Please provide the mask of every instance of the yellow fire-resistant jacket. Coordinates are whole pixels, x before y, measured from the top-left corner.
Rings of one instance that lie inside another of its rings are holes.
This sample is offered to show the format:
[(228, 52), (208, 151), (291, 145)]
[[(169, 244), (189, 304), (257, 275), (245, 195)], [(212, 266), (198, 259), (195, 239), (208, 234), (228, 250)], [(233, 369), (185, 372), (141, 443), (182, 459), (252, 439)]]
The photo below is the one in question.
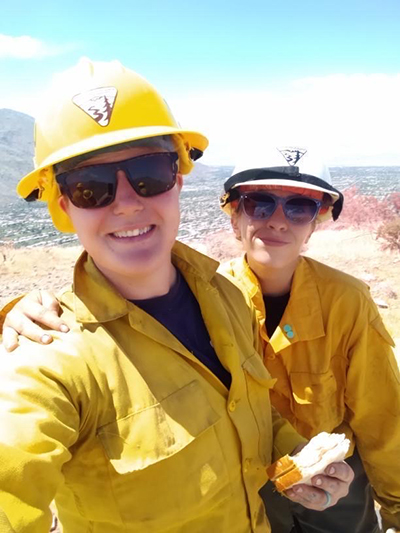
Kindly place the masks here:
[(175, 533), (225, 533), (269, 532), (269, 528), (258, 490), (266, 481), (265, 466), (280, 456), (291, 451), (303, 440), (286, 421), (271, 413), (269, 394), (273, 382), (259, 355), (258, 325), (254, 314), (239, 289), (216, 271), (217, 263), (177, 242), (172, 259), (182, 273), (198, 301), (216, 353), (233, 378), (230, 391), (166, 329), (157, 321), (119, 295), (109, 284), (85, 253), (76, 264), (73, 291), (62, 294), (63, 318), (72, 330), (64, 335), (51, 332), (56, 338), (52, 345), (42, 346), (24, 339), (15, 353), (0, 353), (0, 522), (4, 524), (1, 532), (48, 533), (50, 525), (49, 504), (55, 496), (64, 533)]
[(391, 520), (400, 525), (400, 380), (398, 368), (392, 349), (394, 344), (383, 323), (366, 285), (353, 277), (306, 257), (301, 257), (294, 275), (289, 302), (279, 325), (270, 340), (265, 329), (265, 309), (261, 286), (243, 256), (224, 265), (220, 270), (239, 280), (256, 306), (261, 335), (265, 343), (264, 362), (272, 377), (278, 378), (270, 397), (272, 402), (284, 418), (288, 419), (304, 437), (310, 438), (320, 432), (345, 432), (358, 449), (377, 498), (387, 512), (394, 513)]

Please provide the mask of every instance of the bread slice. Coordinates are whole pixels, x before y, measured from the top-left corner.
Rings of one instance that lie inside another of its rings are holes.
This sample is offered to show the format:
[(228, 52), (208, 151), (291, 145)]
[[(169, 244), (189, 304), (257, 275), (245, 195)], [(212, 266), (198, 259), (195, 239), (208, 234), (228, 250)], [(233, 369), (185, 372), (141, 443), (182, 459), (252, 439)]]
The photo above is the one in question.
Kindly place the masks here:
[(346, 438), (344, 434), (331, 434), (322, 432), (310, 440), (310, 442), (297, 454), (293, 456), (286, 455), (271, 465), (267, 470), (267, 474), (276, 487), (279, 492), (283, 492), (294, 485), (300, 483), (311, 484), (311, 478), (323, 472), (329, 464), (343, 460), (350, 446), (350, 441)]

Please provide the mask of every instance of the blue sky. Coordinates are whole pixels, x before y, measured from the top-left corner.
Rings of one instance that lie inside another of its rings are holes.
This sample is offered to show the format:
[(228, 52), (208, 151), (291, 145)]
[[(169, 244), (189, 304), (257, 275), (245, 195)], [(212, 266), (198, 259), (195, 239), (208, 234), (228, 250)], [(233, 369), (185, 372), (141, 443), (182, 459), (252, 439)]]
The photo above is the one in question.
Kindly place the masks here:
[[(58, 5), (54, 2), (16, 0), (2, 7), (0, 29), (0, 107), (10, 107), (35, 115), (39, 95), (51, 81), (53, 75), (75, 64), (82, 55), (98, 61), (116, 59), (145, 76), (164, 94), (183, 125), (201, 128), (212, 139), (207, 162), (218, 163), (234, 162), (235, 151), (246, 140), (264, 135), (266, 143), (275, 135), (282, 141), (300, 141), (325, 143), (328, 160), (333, 164), (400, 164), (400, 142), (393, 139), (400, 121), (400, 2), (396, 0), (356, 0), (250, 1), (237, 3), (224, 1), (174, 2), (163, 1), (131, 2), (78, 2), (74, 0)], [(17, 40), (26, 35), (30, 40)]]

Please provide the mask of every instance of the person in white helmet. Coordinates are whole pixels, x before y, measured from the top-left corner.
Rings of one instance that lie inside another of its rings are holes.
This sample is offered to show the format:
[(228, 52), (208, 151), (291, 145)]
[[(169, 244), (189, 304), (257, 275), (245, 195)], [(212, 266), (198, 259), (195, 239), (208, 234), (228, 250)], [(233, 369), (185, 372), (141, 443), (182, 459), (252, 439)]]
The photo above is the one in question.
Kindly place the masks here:
[(374, 498), (382, 507), (385, 528), (391, 526), (400, 527), (400, 377), (393, 351), (394, 343), (386, 330), (366, 285), (353, 277), (301, 255), (302, 249), (318, 224), (331, 218), (338, 219), (343, 205), (343, 195), (331, 185), (329, 170), (313, 154), (312, 150), (292, 147), (281, 147), (260, 151), (259, 160), (253, 153), (247, 162), (236, 168), (224, 185), (225, 191), (221, 198), (221, 207), (230, 217), (235, 234), (242, 244), (245, 255), (224, 265), (224, 271), (241, 283), (257, 308), (260, 332), (264, 343), (264, 363), (277, 382), (271, 393), (272, 404), (304, 436), (309, 439), (320, 432), (345, 432), (352, 442), (351, 455), (348, 460), (356, 475), (348, 496), (323, 514), (303, 508), (278, 496), (268, 484), (261, 492), (274, 533), (374, 533), (381, 530), (374, 511)]
[[(50, 503), (54, 497), (64, 533), (173, 532), (267, 533), (270, 529), (258, 491), (267, 479), (265, 468), (273, 460), (302, 446), (305, 440), (270, 407), (269, 393), (273, 382), (263, 364), (255, 312), (238, 287), (216, 272), (217, 263), (176, 241), (179, 219), (179, 195), (184, 175), (207, 146), (207, 139), (201, 133), (180, 129), (163, 99), (147, 81), (118, 63), (92, 63), (86, 60), (70, 71), (64, 84), (47, 99), (44, 113), (36, 122), (35, 170), (20, 181), (17, 191), (25, 198), (46, 201), (55, 226), (63, 232), (76, 232), (85, 250), (75, 265), (73, 287), (58, 296), (69, 334), (52, 333), (55, 342), (44, 346), (23, 338), (13, 354), (0, 353), (0, 521), (2, 533), (48, 533), (51, 522)], [(353, 472), (344, 462), (334, 464), (335, 472), (313, 478), (314, 486), (304, 486), (300, 494), (292, 490), (292, 498), (318, 510), (326, 506), (327, 496), (332, 504), (347, 493)]]

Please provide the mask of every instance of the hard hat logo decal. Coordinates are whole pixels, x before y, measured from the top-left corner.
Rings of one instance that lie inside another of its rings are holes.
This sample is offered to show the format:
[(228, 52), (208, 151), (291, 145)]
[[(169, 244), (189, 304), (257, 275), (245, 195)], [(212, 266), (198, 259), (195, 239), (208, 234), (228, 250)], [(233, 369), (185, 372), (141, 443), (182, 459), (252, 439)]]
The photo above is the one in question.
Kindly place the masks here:
[(295, 166), (300, 159), (305, 155), (307, 151), (306, 149), (295, 148), (291, 148), (287, 147), (289, 148), (277, 148), (277, 149), (282, 155), (290, 166)]
[(108, 125), (110, 121), (117, 94), (117, 89), (114, 87), (101, 87), (86, 92), (75, 95), (72, 99), (74, 104), (85, 112), (101, 126), (104, 127)]

